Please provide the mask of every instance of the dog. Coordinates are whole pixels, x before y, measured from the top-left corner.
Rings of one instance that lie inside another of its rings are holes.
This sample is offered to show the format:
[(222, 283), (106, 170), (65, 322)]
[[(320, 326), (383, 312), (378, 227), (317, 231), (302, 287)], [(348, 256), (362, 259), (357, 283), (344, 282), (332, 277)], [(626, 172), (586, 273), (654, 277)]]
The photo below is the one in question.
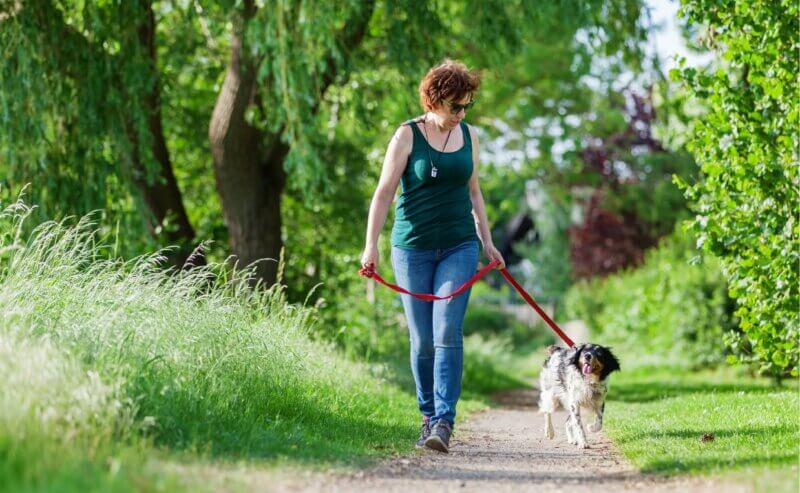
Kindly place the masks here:
[(551, 415), (560, 402), (569, 413), (566, 423), (566, 434), (568, 442), (582, 448), (589, 448), (581, 421), (580, 408), (585, 406), (595, 413), (597, 419), (587, 428), (593, 432), (601, 431), (607, 390), (607, 379), (609, 374), (620, 369), (619, 362), (609, 348), (594, 344), (579, 344), (573, 348), (567, 349), (551, 346), (547, 348), (548, 356), (544, 363), (540, 378), (540, 396), (539, 409), (545, 416), (544, 433), (549, 440), (555, 437)]

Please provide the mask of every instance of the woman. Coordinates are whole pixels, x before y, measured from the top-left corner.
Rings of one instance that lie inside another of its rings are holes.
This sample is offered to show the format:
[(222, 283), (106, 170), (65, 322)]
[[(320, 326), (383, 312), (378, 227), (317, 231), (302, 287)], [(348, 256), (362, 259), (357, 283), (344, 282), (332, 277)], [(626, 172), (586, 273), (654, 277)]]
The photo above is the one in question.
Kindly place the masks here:
[[(479, 77), (460, 63), (446, 60), (426, 73), (418, 88), (425, 114), (400, 126), (388, 146), (379, 182), (370, 207), (362, 266), (378, 270), (378, 238), (399, 183), (402, 183), (391, 240), (392, 246), (391, 258), (397, 283), (411, 292), (449, 294), (475, 274), (478, 261), (478, 239), (482, 241), (485, 257), (504, 261), (492, 241), (478, 179), (478, 139), (475, 129), (462, 121), (479, 86)], [(456, 414), (456, 404), (460, 396), (463, 361), (462, 325), (470, 291), (448, 301), (420, 301), (408, 295), (401, 295), (410, 333), (411, 363), (419, 406), (423, 421), (417, 446), (447, 452)]]

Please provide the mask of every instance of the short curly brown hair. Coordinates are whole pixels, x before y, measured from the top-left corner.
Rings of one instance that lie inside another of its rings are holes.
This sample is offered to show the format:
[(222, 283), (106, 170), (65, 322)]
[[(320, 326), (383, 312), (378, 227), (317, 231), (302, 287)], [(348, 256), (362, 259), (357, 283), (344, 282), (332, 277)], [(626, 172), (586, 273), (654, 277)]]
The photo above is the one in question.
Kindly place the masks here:
[(470, 70), (462, 63), (446, 58), (442, 63), (430, 69), (421, 82), (419, 86), (420, 102), (425, 111), (432, 111), (444, 101), (457, 101), (476, 92), (480, 84), (480, 77), (478, 73)]

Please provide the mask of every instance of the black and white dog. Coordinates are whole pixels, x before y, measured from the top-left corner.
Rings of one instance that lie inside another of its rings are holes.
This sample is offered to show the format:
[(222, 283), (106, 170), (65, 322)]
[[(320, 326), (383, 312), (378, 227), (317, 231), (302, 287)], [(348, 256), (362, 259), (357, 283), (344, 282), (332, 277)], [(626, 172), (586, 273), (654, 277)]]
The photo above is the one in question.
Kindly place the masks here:
[(607, 391), (607, 378), (610, 373), (621, 368), (618, 361), (609, 348), (593, 344), (580, 344), (569, 350), (550, 345), (547, 349), (548, 354), (540, 378), (540, 396), (539, 409), (545, 416), (544, 433), (551, 440), (554, 436), (551, 414), (558, 406), (559, 401), (569, 413), (566, 423), (566, 433), (568, 442), (583, 448), (589, 448), (581, 421), (580, 407), (590, 408), (596, 414), (596, 420), (587, 428), (593, 432), (601, 431), (605, 398)]

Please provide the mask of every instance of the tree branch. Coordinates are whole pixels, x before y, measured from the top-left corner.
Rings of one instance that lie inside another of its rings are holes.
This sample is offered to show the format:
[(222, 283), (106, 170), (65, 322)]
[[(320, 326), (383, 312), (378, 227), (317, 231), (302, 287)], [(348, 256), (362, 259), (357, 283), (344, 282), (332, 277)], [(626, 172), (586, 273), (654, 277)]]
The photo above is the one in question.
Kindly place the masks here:
[[(362, 9), (351, 18), (347, 20), (344, 26), (339, 32), (336, 37), (339, 50), (344, 53), (350, 52), (359, 46), (364, 36), (375, 9), (375, 0), (370, 0), (362, 3)], [(337, 76), (341, 75), (339, 69), (336, 64), (334, 53), (329, 53), (326, 58), (325, 62), (326, 70), (322, 75), (320, 97), (315, 103), (312, 109), (312, 113), (316, 113), (323, 96), (332, 83), (334, 82)]]
[[(120, 125), (130, 145), (130, 153), (127, 157), (131, 168), (129, 175), (149, 210), (148, 225), (154, 236), (160, 225), (170, 222), (176, 227), (163, 232), (169, 243), (179, 243), (179, 249), (172, 259), (175, 264), (181, 265), (190, 252), (195, 233), (189, 221), (173, 171), (164, 133), (160, 108), (161, 103), (159, 87), (155, 76), (153, 84), (143, 95), (144, 110), (146, 114), (148, 138), (151, 153), (158, 166), (156, 176), (151, 178), (141, 152), (141, 140), (135, 124), (136, 116), (123, 110)], [(72, 26), (67, 23), (61, 10), (54, 6), (51, 0), (32, 0), (26, 4), (19, 16), (32, 26), (42, 41), (42, 45), (49, 53), (56, 69), (64, 77), (75, 81), (79, 87), (87, 78), (86, 66), (90, 63), (99, 64), (110, 67), (108, 81), (102, 85), (103, 96), (95, 98), (100, 101), (110, 100), (109, 94), (116, 90), (124, 96), (130, 92), (120, 77), (120, 67), (124, 61), (106, 51), (98, 44), (93, 42)], [(142, 22), (137, 27), (138, 40), (147, 56), (149, 69), (157, 76), (155, 33), (155, 18), (150, 1), (143, 5)]]

